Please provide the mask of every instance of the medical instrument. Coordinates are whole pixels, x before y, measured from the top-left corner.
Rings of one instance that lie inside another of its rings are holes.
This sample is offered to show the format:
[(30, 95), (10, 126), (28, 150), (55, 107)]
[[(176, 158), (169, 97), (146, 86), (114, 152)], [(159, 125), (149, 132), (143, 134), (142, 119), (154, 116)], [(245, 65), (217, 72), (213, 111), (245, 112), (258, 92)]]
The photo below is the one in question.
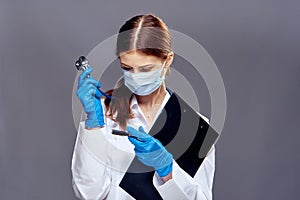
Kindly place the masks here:
[(135, 136), (134, 136), (131, 134), (123, 131), (112, 129), (112, 134), (122, 136), (127, 136), (135, 139), (141, 142), (145, 142), (146, 141), (142, 140), (139, 138)]
[[(84, 71), (90, 67), (89, 63), (86, 57), (84, 56), (80, 56), (78, 60), (75, 63), (75, 65), (78, 71), (80, 71), (78, 70)], [(111, 99), (111, 96), (108, 95), (102, 91), (101, 91), (99, 87), (98, 88), (101, 93), (101, 94), (110, 99)], [(90, 76), (89, 73), (86, 77), (87, 78), (91, 77)]]

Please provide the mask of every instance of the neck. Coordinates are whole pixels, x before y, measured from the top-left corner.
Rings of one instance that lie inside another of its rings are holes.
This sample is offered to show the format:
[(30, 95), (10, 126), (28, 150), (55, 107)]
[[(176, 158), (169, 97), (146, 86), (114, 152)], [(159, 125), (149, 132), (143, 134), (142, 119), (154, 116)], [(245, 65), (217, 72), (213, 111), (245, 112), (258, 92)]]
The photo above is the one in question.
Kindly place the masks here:
[(165, 84), (163, 83), (157, 90), (150, 94), (145, 96), (142, 96), (136, 95), (136, 97), (138, 104), (143, 106), (149, 108), (153, 107), (155, 104), (161, 104), (165, 96), (167, 91), (166, 90)]

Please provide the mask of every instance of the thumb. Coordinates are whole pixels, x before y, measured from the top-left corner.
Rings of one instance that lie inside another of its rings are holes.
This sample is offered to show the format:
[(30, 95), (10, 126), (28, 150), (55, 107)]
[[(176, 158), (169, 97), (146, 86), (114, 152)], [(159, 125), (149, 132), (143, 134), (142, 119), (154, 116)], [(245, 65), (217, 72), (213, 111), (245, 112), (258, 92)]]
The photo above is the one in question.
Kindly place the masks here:
[(139, 143), (139, 141), (134, 138), (130, 137), (127, 137), (130, 142), (135, 146), (137, 146)]
[(140, 133), (141, 132), (144, 132), (145, 133), (144, 129), (141, 125), (139, 128)]

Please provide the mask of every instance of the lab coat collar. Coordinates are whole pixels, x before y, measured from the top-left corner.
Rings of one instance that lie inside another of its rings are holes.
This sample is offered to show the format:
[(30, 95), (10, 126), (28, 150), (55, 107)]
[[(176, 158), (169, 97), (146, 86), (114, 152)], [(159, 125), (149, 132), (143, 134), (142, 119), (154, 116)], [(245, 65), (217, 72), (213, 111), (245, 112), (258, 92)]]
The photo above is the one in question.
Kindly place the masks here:
[[(133, 93), (133, 97), (130, 105), (130, 109), (135, 110), (139, 109), (138, 108), (138, 103), (135, 95)], [(164, 107), (164, 103), (165, 105), (167, 98), (168, 100), (170, 96), (169, 92), (166, 92), (166, 94), (164, 98), (163, 103), (162, 103)]]

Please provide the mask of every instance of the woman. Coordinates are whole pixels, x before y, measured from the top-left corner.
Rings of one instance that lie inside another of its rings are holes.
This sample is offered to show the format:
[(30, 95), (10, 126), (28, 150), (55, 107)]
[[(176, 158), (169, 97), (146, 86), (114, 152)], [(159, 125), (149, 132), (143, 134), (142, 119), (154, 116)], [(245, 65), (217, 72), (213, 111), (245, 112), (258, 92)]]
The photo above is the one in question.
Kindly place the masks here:
[[(119, 59), (123, 73), (123, 78), (116, 89), (107, 92), (112, 98), (104, 98), (99, 89), (102, 85), (91, 76), (92, 68), (87, 69), (79, 76), (77, 95), (87, 115), (87, 119), (80, 123), (72, 160), (73, 187), (77, 197), (83, 199), (132, 199), (136, 198), (151, 199), (212, 199), (212, 189), (215, 166), (215, 150), (214, 145), (193, 177), (186, 173), (174, 160), (172, 153), (168, 152), (159, 140), (147, 134), (171, 95), (165, 85), (164, 79), (170, 68), (174, 55), (171, 44), (171, 38), (166, 24), (156, 16), (151, 14), (135, 16), (126, 22), (119, 31), (116, 52)], [(154, 169), (152, 180), (152, 190), (142, 182), (138, 183), (142, 191), (138, 191), (138, 197), (119, 186), (123, 179), (135, 155), (141, 163)], [(110, 134), (113, 129), (126, 131), (139, 139), (132, 137), (122, 137)], [(154, 196), (153, 187), (157, 194)]]

